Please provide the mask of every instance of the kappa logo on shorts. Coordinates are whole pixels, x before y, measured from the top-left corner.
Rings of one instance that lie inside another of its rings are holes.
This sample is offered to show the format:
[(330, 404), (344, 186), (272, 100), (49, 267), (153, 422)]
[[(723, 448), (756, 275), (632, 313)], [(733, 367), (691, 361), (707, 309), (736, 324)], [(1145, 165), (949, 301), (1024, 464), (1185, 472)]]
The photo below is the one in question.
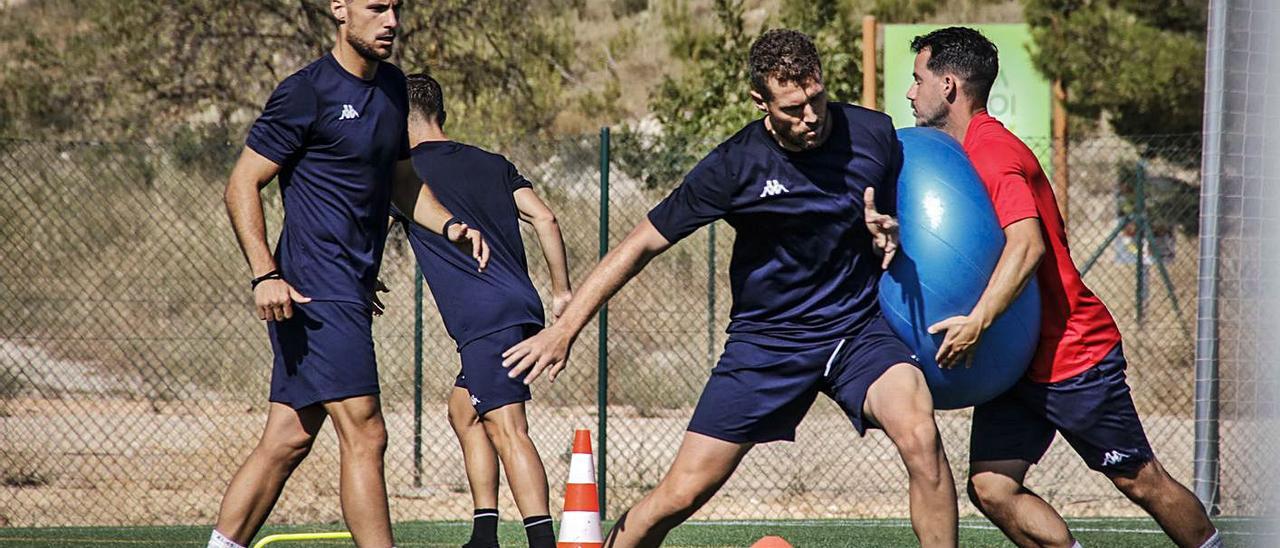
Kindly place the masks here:
[(352, 105), (348, 104), (344, 104), (340, 115), (339, 120), (346, 120), (359, 118), (359, 114)]
[(470, 395), (470, 399), (473, 406), (479, 405), (482, 401), (474, 395)]
[(1112, 450), (1104, 454), (1104, 458), (1102, 464), (1103, 467), (1113, 466), (1119, 464), (1132, 456), (1119, 451)]
[(790, 191), (776, 179), (771, 179), (766, 181), (762, 192), (760, 196), (761, 198), (775, 196), (780, 194), (789, 192)]

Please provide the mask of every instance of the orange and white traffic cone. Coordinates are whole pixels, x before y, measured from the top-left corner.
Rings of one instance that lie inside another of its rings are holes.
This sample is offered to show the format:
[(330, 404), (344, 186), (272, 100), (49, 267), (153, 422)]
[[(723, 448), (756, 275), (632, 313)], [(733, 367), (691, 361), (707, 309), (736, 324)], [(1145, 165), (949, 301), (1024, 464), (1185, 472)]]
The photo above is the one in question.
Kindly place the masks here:
[(575, 432), (561, 525), (558, 539), (557, 548), (599, 548), (603, 545), (593, 457), (589, 430), (579, 428)]

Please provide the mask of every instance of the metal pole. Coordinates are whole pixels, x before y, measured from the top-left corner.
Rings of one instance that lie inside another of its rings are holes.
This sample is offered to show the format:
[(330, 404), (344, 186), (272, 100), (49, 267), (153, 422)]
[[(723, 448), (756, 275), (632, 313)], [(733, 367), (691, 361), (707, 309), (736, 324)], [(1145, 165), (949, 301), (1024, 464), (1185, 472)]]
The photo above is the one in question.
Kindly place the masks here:
[(414, 464), (413, 481), (415, 488), (422, 488), (422, 421), (423, 399), (422, 385), (423, 377), (423, 278), (421, 270), (415, 267), (414, 299), (414, 409), (413, 460)]
[(862, 26), (862, 74), (863, 78), (862, 93), (862, 106), (869, 109), (876, 109), (877, 97), (877, 81), (878, 69), (876, 63), (876, 43), (877, 33), (876, 18), (870, 14), (863, 17)]
[(707, 285), (708, 289), (707, 312), (707, 354), (710, 366), (714, 365), (716, 355), (715, 350), (715, 311), (717, 302), (716, 285), (716, 262), (717, 232), (716, 227), (717, 223), (713, 222), (709, 227), (708, 244)]
[(1144, 236), (1147, 228), (1147, 222), (1145, 198), (1146, 166), (1145, 161), (1140, 160), (1137, 165), (1135, 176), (1135, 201), (1133, 217), (1134, 221), (1134, 240), (1136, 251), (1135, 276), (1135, 302), (1136, 320), (1139, 325), (1143, 325), (1145, 313), (1146, 281), (1145, 248), (1146, 240)]
[(1052, 102), (1052, 123), (1053, 143), (1052, 164), (1055, 192), (1060, 212), (1064, 225), (1069, 228), (1069, 206), (1070, 202), (1069, 191), (1069, 172), (1068, 117), (1065, 105), (1067, 98), (1066, 89), (1060, 78), (1053, 81)]
[[(598, 392), (597, 396), (598, 414), (598, 474), (597, 483), (601, 520), (606, 520), (607, 502), (606, 496), (607, 480), (608, 371), (608, 347), (607, 343), (608, 325), (608, 303), (601, 306), (598, 317)], [(599, 218), (599, 256), (602, 260), (609, 250), (609, 178), (610, 132), (609, 127), (602, 127), (600, 133), (600, 195)]]
[(1219, 482), (1218, 322), (1219, 212), (1222, 145), (1227, 9), (1227, 0), (1211, 0), (1209, 9), (1208, 42), (1207, 51), (1201, 191), (1200, 232), (1195, 381), (1195, 426), (1193, 490), (1201, 503), (1211, 514), (1215, 512), (1218, 500)]

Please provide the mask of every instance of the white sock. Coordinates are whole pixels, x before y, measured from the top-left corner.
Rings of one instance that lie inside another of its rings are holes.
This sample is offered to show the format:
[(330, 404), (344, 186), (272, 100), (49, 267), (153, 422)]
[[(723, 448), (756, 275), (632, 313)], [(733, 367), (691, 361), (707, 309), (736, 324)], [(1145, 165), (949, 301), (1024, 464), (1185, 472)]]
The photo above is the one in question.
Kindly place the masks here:
[(1078, 541), (1074, 541), (1074, 542), (1071, 548), (1083, 548), (1083, 545)]
[(208, 543), (207, 548), (246, 548), (223, 535), (215, 529), (212, 532)]
[(1218, 530), (1215, 529), (1214, 533), (1201, 545), (1201, 548), (1223, 548), (1223, 542)]

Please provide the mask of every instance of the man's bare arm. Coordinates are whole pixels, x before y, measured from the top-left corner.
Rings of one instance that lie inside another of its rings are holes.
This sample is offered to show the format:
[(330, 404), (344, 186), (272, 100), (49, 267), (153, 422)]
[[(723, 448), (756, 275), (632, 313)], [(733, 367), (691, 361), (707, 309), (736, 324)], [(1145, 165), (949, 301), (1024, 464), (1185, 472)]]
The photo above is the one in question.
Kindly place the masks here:
[(558, 319), (564, 312), (572, 295), (571, 284), (568, 271), (567, 256), (562, 234), (556, 216), (531, 188), (522, 188), (515, 191), (514, 197), (521, 219), (534, 227), (549, 270), (552, 288), (552, 310), (554, 318)]
[(515, 377), (527, 371), (526, 384), (532, 383), (545, 369), (552, 382), (564, 367), (571, 347), (581, 330), (601, 306), (647, 265), (650, 260), (670, 248), (671, 244), (646, 218), (589, 273), (558, 322), (532, 337), (505, 351), (503, 365), (510, 368), (509, 376)]
[[(249, 148), (245, 147), (231, 173), (224, 194), (224, 200), (233, 229), (254, 278), (258, 278), (276, 270), (277, 266), (266, 239), (266, 229), (260, 192), (280, 171), (278, 165)], [(254, 289), (255, 305), (260, 319), (271, 321), (280, 321), (292, 317), (292, 304), (310, 302), (308, 298), (299, 293), (283, 279), (269, 279), (260, 283)]]
[(486, 266), (489, 258), (489, 249), (479, 232), (462, 223), (454, 224), (446, 228), (445, 223), (453, 218), (453, 214), (438, 201), (428, 184), (420, 180), (410, 160), (401, 160), (396, 164), (393, 182), (392, 197), (393, 204), (403, 213), (416, 223), (436, 233), (441, 234), (454, 243), (467, 248), (478, 262), (481, 270)]
[(937, 363), (944, 368), (952, 367), (971, 354), (982, 334), (998, 316), (1009, 307), (1030, 281), (1046, 251), (1039, 218), (1028, 218), (1014, 222), (1004, 229), (1006, 240), (1001, 256), (986, 287), (977, 304), (967, 316), (957, 316), (943, 320), (929, 328), (930, 333), (947, 332), (936, 358)]

